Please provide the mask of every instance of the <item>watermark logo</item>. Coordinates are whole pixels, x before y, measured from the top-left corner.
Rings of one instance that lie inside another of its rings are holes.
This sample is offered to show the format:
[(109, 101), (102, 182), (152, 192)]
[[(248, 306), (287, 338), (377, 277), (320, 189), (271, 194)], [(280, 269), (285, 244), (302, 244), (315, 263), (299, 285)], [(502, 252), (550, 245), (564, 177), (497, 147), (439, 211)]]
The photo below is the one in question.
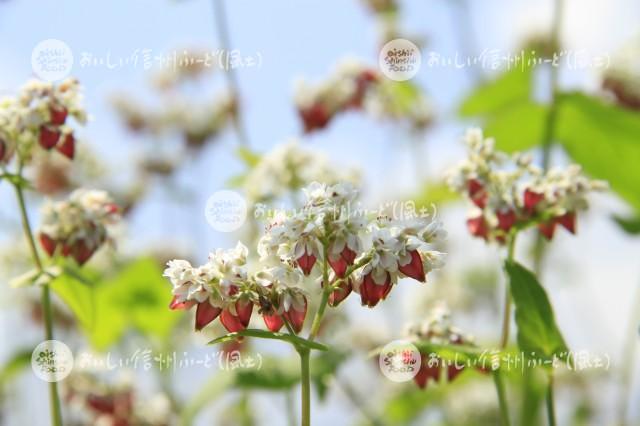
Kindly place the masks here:
[(397, 382), (405, 382), (414, 378), (420, 369), (421, 363), (421, 355), (416, 346), (409, 342), (404, 340), (396, 340), (384, 346), (379, 357), (379, 365), (380, 369), (385, 376), (392, 381)]
[(214, 193), (207, 201), (205, 208), (205, 216), (208, 223), (216, 230), (220, 232), (232, 232), (238, 229), (245, 223), (247, 214), (247, 204), (244, 198), (236, 192), (228, 190), (222, 190)]
[(64, 79), (70, 74), (74, 61), (73, 54), (70, 47), (65, 42), (55, 39), (47, 39), (39, 43), (34, 47), (31, 58), (32, 68), (37, 77), (43, 80), (52, 82)]
[(381, 50), (379, 56), (379, 67), (382, 73), (390, 79), (397, 81), (404, 81), (413, 78), (419, 70), (421, 65), (421, 53), (418, 47), (410, 41), (405, 39), (394, 39), (385, 44)]
[(31, 359), (32, 368), (37, 377), (48, 382), (57, 382), (62, 380), (68, 376), (73, 368), (74, 361), (72, 352), (66, 344), (56, 340), (48, 340), (41, 343), (34, 349)]

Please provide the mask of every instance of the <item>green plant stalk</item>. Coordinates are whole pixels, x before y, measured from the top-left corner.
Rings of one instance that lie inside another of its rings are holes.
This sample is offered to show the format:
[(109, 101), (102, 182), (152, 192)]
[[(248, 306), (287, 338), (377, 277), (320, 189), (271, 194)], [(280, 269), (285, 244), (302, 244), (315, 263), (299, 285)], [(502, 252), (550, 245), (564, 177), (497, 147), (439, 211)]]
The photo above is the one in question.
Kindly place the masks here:
[[(503, 314), (502, 329), (500, 345), (500, 349), (505, 349), (509, 341), (511, 313), (512, 301), (510, 288), (509, 277), (506, 275), (505, 287), (504, 310)], [(507, 259), (509, 261), (513, 261), (517, 234), (516, 232), (509, 237)]]
[(546, 401), (548, 421), (549, 426), (555, 426), (556, 424), (555, 411), (554, 396), (553, 383), (554, 385), (553, 371), (551, 368), (548, 373), (548, 385), (546, 395)]
[(301, 426), (310, 426), (310, 356), (310, 352), (308, 348), (303, 348), (299, 347), (297, 350), (300, 357), (301, 367)]
[(497, 393), (499, 404), (501, 423), (502, 426), (509, 426), (510, 424), (508, 404), (505, 392), (505, 388), (500, 371), (495, 371), (492, 373)]
[[(20, 184), (14, 184), (22, 221), (23, 230), (31, 251), (32, 258), (39, 272), (43, 273), (43, 267), (38, 253), (27, 213), (23, 190)], [(53, 340), (53, 325), (49, 286), (45, 284), (41, 289), (41, 301), (43, 312), (46, 340)], [(50, 413), (52, 425), (57, 426), (62, 426), (62, 419), (57, 382), (49, 382)], [(21, 177), (21, 166), (18, 173)]]
[(322, 318), (323, 318), (331, 291), (331, 286), (329, 285), (328, 256), (328, 246), (325, 242), (323, 245), (323, 266), (322, 296), (320, 304), (313, 320), (311, 330), (308, 339), (313, 341), (316, 337), (321, 325)]

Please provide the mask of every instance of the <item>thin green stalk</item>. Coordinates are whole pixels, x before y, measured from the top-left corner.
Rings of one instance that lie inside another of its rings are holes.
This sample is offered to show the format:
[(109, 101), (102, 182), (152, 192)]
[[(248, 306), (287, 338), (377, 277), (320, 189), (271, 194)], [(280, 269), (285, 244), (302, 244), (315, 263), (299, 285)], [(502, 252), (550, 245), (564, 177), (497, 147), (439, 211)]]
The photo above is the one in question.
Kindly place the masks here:
[[(506, 277), (505, 288), (504, 308), (502, 326), (502, 330), (500, 344), (500, 348), (503, 349), (507, 346), (509, 339), (511, 316), (512, 301), (509, 281), (509, 277)], [(515, 233), (509, 238), (507, 260), (509, 261), (513, 261), (514, 257), (516, 238), (517, 234)]]
[(510, 424), (508, 404), (505, 392), (505, 388), (500, 371), (495, 371), (492, 373), (497, 393), (499, 404), (501, 422), (502, 426), (509, 426)]
[[(23, 230), (31, 251), (32, 258), (38, 270), (43, 273), (43, 267), (38, 253), (27, 213), (23, 190), (20, 184), (14, 184), (22, 221)], [(49, 286), (45, 284), (41, 289), (41, 301), (43, 312), (45, 331), (45, 340), (53, 340), (53, 325)], [(57, 426), (62, 426), (62, 418), (58, 391), (57, 382), (49, 382), (49, 389), (50, 411), (52, 425)], [(19, 169), (19, 175), (21, 175), (21, 166)]]
[[(224, 55), (229, 55), (231, 47), (230, 39), (225, 8), (224, 0), (214, 0), (214, 15), (219, 41)], [(249, 146), (249, 142), (246, 130), (238, 107), (233, 120), (234, 127), (241, 145), (245, 146)], [(240, 92), (238, 80), (233, 67), (229, 66), (224, 73), (227, 79), (227, 84), (228, 88), (231, 93), (239, 103)]]
[(301, 366), (301, 426), (310, 426), (310, 349), (298, 347), (297, 349), (300, 356)]
[(328, 266), (328, 248), (327, 244), (323, 244), (323, 277), (322, 288), (323, 288), (321, 301), (313, 320), (311, 330), (308, 339), (313, 341), (316, 337), (321, 325), (322, 318), (323, 318), (331, 291), (331, 287), (329, 284), (328, 273), (329, 275)]
[(553, 374), (553, 370), (550, 370), (548, 374), (548, 384), (546, 396), (546, 401), (548, 421), (549, 426), (555, 426), (556, 424), (555, 410), (554, 397), (554, 392), (553, 387), (554, 381)]

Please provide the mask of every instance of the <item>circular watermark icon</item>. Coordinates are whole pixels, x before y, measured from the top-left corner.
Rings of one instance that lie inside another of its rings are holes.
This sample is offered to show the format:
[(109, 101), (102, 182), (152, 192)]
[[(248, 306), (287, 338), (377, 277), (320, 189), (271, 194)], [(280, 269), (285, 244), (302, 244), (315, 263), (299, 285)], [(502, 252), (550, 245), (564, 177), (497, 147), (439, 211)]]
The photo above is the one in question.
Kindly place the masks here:
[(207, 201), (205, 208), (205, 216), (208, 223), (216, 230), (220, 232), (231, 232), (240, 228), (246, 220), (247, 212), (247, 204), (244, 198), (236, 192), (228, 190), (222, 190), (214, 193)]
[(74, 58), (71, 49), (65, 42), (55, 39), (47, 39), (37, 44), (32, 51), (31, 62), (33, 71), (40, 79), (51, 82), (61, 80), (69, 75), (73, 66)]
[(34, 350), (32, 354), (31, 361), (32, 368), (37, 377), (48, 382), (57, 382), (62, 380), (68, 376), (73, 368), (74, 361), (72, 352), (66, 344), (56, 340), (48, 340), (39, 344)]
[(404, 81), (413, 78), (419, 70), (421, 65), (421, 53), (419, 49), (415, 44), (408, 40), (399, 38), (390, 41), (383, 46), (379, 55), (379, 67), (383, 74), (390, 79), (397, 81)]
[(415, 345), (405, 340), (395, 340), (384, 346), (379, 356), (379, 365), (380, 369), (385, 376), (392, 381), (397, 382), (405, 382), (414, 378), (417, 374), (421, 365), (421, 354)]

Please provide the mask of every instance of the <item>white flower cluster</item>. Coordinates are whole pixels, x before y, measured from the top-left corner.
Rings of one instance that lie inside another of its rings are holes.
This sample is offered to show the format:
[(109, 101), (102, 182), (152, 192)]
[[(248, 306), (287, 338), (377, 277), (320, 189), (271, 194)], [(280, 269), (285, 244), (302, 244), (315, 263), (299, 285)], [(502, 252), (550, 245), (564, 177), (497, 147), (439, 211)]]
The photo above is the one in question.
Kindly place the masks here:
[(307, 201), (301, 210), (289, 216), (282, 215), (274, 219), (259, 242), (258, 250), (262, 261), (289, 265), (297, 264), (306, 276), (310, 274), (317, 260), (324, 261), (324, 257), (333, 270), (334, 280), (343, 278), (347, 272), (354, 273), (353, 279), (341, 280), (342, 289), (336, 289), (334, 304), (339, 303), (353, 288), (361, 294), (363, 305), (374, 306), (387, 295), (401, 274), (421, 281), (425, 281), (425, 274), (442, 265), (443, 255), (433, 245), (445, 236), (440, 222), (417, 219), (405, 222), (376, 217), (372, 218), (358, 211), (356, 203), (357, 193), (351, 185), (345, 184), (330, 185), (313, 183), (305, 191)]
[(444, 303), (438, 303), (431, 310), (428, 317), (419, 323), (414, 323), (410, 324), (405, 327), (405, 335), (410, 339), (416, 341), (426, 341), (431, 343), (444, 345), (451, 344), (473, 344), (474, 338), (472, 336), (465, 334), (458, 328), (452, 325), (451, 320), (451, 314), (448, 306)]
[(560, 224), (571, 232), (575, 232), (575, 216), (577, 212), (588, 207), (587, 197), (591, 191), (605, 190), (607, 186), (605, 182), (589, 179), (582, 174), (579, 166), (571, 165), (563, 169), (554, 168), (546, 172), (532, 164), (530, 156), (517, 153), (511, 157), (494, 149), (494, 139), (484, 137), (481, 129), (469, 129), (464, 137), (469, 153), (468, 158), (448, 173), (447, 182), (451, 188), (469, 198), (474, 205), (467, 221), (468, 227), (472, 235), (486, 239), (493, 239), (503, 244), (512, 228), (536, 225), (547, 238), (552, 239), (556, 224)]
[(305, 132), (311, 132), (315, 130), (324, 128), (338, 113), (361, 109), (379, 119), (408, 120), (412, 128), (421, 129), (428, 125), (432, 120), (432, 109), (423, 96), (416, 89), (412, 96), (412, 101), (410, 105), (406, 102), (399, 103), (394, 96), (397, 87), (384, 81), (376, 70), (366, 66), (354, 59), (346, 59), (339, 63), (334, 72), (322, 82), (315, 84), (310, 84), (302, 80), (296, 82), (294, 94), (294, 101), (304, 125)]
[(636, 38), (626, 45), (615, 54), (611, 62), (611, 66), (606, 68), (604, 72), (602, 86), (614, 95), (617, 102), (624, 107), (635, 110), (640, 110), (640, 62), (638, 59), (640, 51), (640, 38)]
[(75, 141), (72, 127), (68, 125), (67, 118), (72, 115), (79, 124), (84, 124), (86, 120), (86, 113), (81, 105), (82, 98), (77, 80), (73, 79), (68, 79), (56, 85), (51, 83), (34, 80), (27, 83), (20, 91), (16, 97), (5, 98), (0, 101), (0, 162), (8, 162), (16, 151), (23, 163), (29, 160), (33, 157), (35, 147), (39, 145), (44, 149), (49, 150), (55, 147), (60, 153), (71, 159), (74, 157)]
[(80, 264), (84, 264), (107, 239), (107, 226), (117, 223), (120, 219), (119, 208), (106, 192), (97, 190), (78, 189), (71, 194), (68, 200), (57, 202), (49, 202), (44, 205), (42, 212), (42, 221), (39, 234), (41, 243), (46, 252), (52, 257), (58, 247), (62, 256), (72, 256)]
[(292, 140), (276, 146), (273, 150), (261, 157), (258, 163), (250, 171), (244, 180), (243, 187), (248, 199), (255, 203), (270, 201), (284, 197), (306, 186), (315, 181), (325, 182), (330, 184), (344, 181), (356, 183), (360, 182), (359, 173), (355, 170), (342, 171), (330, 166), (328, 159), (321, 153), (302, 148), (296, 140)]

